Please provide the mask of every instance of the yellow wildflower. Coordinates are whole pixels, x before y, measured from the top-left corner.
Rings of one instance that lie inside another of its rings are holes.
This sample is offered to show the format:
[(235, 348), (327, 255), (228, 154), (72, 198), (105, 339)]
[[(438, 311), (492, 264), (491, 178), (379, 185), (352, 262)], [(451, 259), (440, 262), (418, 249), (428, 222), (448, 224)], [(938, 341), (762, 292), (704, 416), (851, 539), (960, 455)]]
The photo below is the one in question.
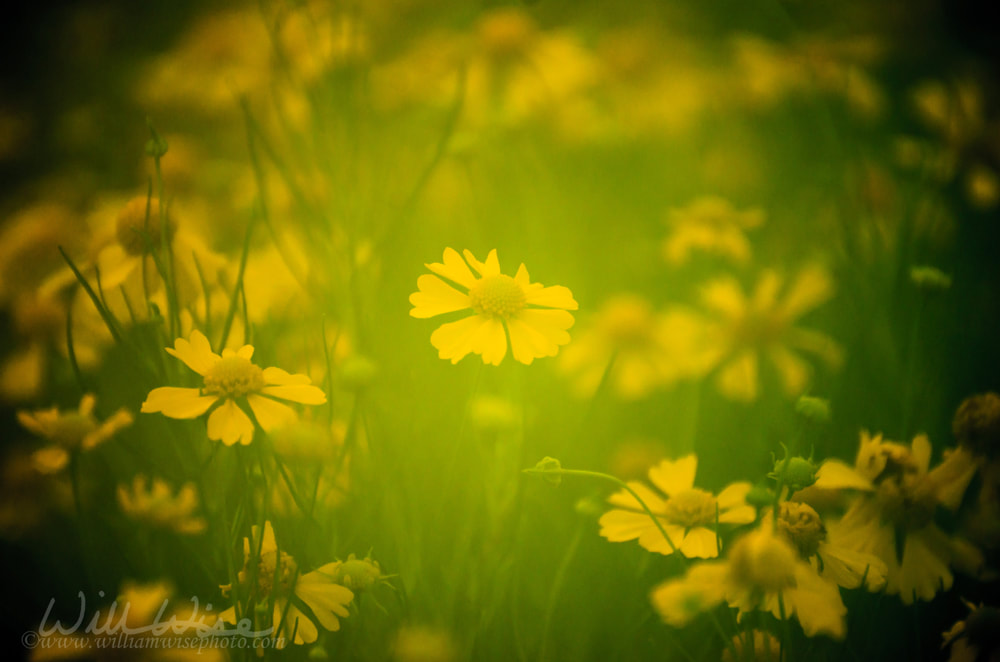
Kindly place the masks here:
[(705, 196), (696, 199), (683, 208), (676, 208), (669, 211), (667, 219), (671, 231), (663, 244), (663, 254), (668, 263), (675, 266), (685, 263), (695, 250), (719, 255), (741, 264), (745, 263), (751, 258), (751, 247), (744, 231), (759, 227), (766, 217), (762, 209), (756, 208), (738, 212), (728, 200), (714, 196)]
[(816, 355), (835, 368), (841, 361), (841, 351), (835, 342), (822, 333), (793, 325), (798, 318), (827, 300), (832, 294), (832, 283), (826, 271), (817, 267), (803, 269), (784, 290), (784, 296), (779, 299), (783, 284), (782, 279), (775, 271), (767, 270), (759, 278), (752, 295), (747, 298), (736, 279), (723, 277), (710, 282), (702, 290), (701, 297), (704, 307), (711, 312), (712, 319), (705, 320), (704, 346), (698, 351), (706, 353), (705, 364), (718, 366), (717, 385), (721, 392), (731, 399), (748, 402), (757, 398), (759, 385), (759, 365), (761, 357), (766, 357), (775, 369), (787, 395), (793, 397), (799, 396), (810, 382), (811, 368), (796, 352), (805, 351)]
[(648, 301), (638, 296), (625, 294), (613, 297), (601, 307), (590, 326), (577, 334), (576, 341), (560, 356), (560, 367), (565, 372), (575, 375), (576, 392), (583, 397), (592, 397), (608, 370), (609, 385), (618, 396), (630, 400), (645, 396), (657, 387), (670, 385), (682, 377), (700, 372), (699, 355), (688, 351), (702, 329), (688, 315), (654, 312)]
[[(578, 305), (568, 288), (561, 286), (545, 287), (538, 283), (531, 283), (526, 267), (522, 263), (513, 278), (501, 272), (496, 250), (492, 250), (484, 263), (478, 261), (469, 250), (464, 251), (465, 261), (453, 248), (444, 250), (444, 262), (425, 265), (436, 275), (423, 275), (418, 280), (419, 291), (410, 295), (411, 317), (426, 318), (471, 308), (475, 314), (458, 321), (444, 324), (431, 335), (431, 344), (439, 350), (439, 357), (456, 363), (471, 352), (481, 355), (484, 363), (499, 365), (506, 354), (508, 334), (513, 355), (518, 362), (529, 364), (536, 358), (556, 355), (560, 346), (569, 343), (570, 337), (566, 330), (574, 324), (574, 318), (567, 310), (576, 310)], [(466, 292), (460, 291), (438, 276), (465, 288)], [(475, 277), (468, 265), (480, 275)]]
[[(714, 524), (745, 524), (753, 522), (756, 517), (756, 510), (745, 503), (745, 495), (752, 488), (749, 482), (733, 483), (716, 496), (705, 490), (693, 487), (698, 458), (692, 454), (674, 461), (664, 460), (649, 470), (649, 479), (667, 498), (635, 480), (628, 483), (658, 518), (663, 528), (680, 553), (687, 557), (708, 558), (717, 557), (720, 546)], [(618, 507), (604, 514), (600, 519), (602, 536), (613, 542), (619, 542), (636, 539), (643, 548), (663, 554), (673, 554), (671, 546), (636, 499), (624, 489), (609, 497), (609, 502)]]
[(207, 525), (204, 519), (193, 514), (199, 505), (194, 483), (184, 484), (175, 495), (171, 487), (160, 478), (153, 478), (151, 482), (146, 476), (136, 475), (130, 488), (120, 484), (117, 489), (117, 500), (123, 512), (131, 518), (147, 522), (151, 525), (184, 534), (195, 534), (203, 532)]
[[(330, 563), (308, 573), (301, 574), (293, 557), (278, 548), (270, 522), (265, 522), (263, 533), (254, 525), (251, 538), (244, 538), (244, 565), (238, 576), (239, 586), (247, 592), (251, 601), (259, 605), (268, 604), (274, 612), (269, 623), (256, 623), (257, 629), (269, 625), (273, 627), (277, 647), (284, 647), (294, 631), (296, 644), (313, 643), (318, 639), (318, 626), (297, 606), (296, 601), (305, 604), (322, 627), (330, 631), (337, 631), (340, 627), (339, 618), (346, 618), (349, 614), (347, 606), (354, 598), (353, 591), (333, 581), (334, 569), (339, 562)], [(218, 618), (227, 623), (237, 623), (236, 609), (234, 605), (221, 613)], [(228, 595), (232, 588), (230, 584), (221, 587), (224, 595)]]
[(844, 637), (846, 609), (836, 585), (821, 578), (811, 566), (801, 559), (792, 545), (784, 538), (775, 534), (768, 519), (765, 524), (735, 541), (727, 560), (700, 563), (692, 566), (684, 576), (667, 581), (654, 589), (651, 596), (654, 607), (668, 624), (682, 628), (697, 615), (725, 602), (744, 613), (757, 610), (767, 611), (780, 619), (783, 604), (786, 617), (797, 617), (806, 635), (826, 634), (836, 638)]
[(930, 471), (931, 444), (925, 435), (917, 435), (910, 446), (883, 440), (880, 434), (872, 438), (865, 430), (862, 435), (854, 469), (837, 460), (827, 460), (819, 469), (815, 486), (821, 489), (851, 489), (861, 491), (841, 520), (830, 525), (830, 540), (847, 549), (873, 555), (883, 561), (888, 569), (886, 591), (891, 594), (898, 594), (904, 603), (911, 604), (915, 599), (931, 600), (939, 590), (947, 590), (953, 581), (950, 565), (975, 565), (978, 553), (966, 543), (945, 533), (932, 520), (937, 506), (956, 509), (976, 469), (976, 464), (970, 453), (961, 448), (951, 452), (939, 466)]
[(143, 413), (160, 412), (171, 418), (186, 419), (196, 418), (218, 404), (209, 416), (207, 427), (209, 439), (222, 441), (225, 445), (248, 444), (252, 441), (254, 430), (253, 422), (236, 403), (237, 399), (246, 401), (261, 428), (268, 432), (297, 420), (296, 412), (278, 399), (313, 405), (326, 403), (326, 397), (322, 390), (312, 385), (308, 376), (292, 374), (275, 367), (261, 368), (251, 362), (254, 346), (246, 345), (237, 350), (225, 349), (221, 356), (213, 352), (206, 337), (200, 331), (192, 331), (190, 339), (176, 338), (174, 348), (165, 349), (205, 379), (201, 388), (160, 387), (150, 392), (140, 408)]
[(133, 420), (132, 414), (123, 408), (118, 410), (102, 423), (97, 421), (93, 414), (97, 399), (91, 394), (86, 394), (82, 398), (77, 411), (61, 412), (55, 407), (34, 412), (18, 411), (17, 416), (20, 423), (31, 432), (53, 443), (35, 452), (33, 461), (40, 472), (53, 473), (60, 470), (66, 466), (73, 452), (91, 450), (111, 437), (119, 430), (131, 424)]

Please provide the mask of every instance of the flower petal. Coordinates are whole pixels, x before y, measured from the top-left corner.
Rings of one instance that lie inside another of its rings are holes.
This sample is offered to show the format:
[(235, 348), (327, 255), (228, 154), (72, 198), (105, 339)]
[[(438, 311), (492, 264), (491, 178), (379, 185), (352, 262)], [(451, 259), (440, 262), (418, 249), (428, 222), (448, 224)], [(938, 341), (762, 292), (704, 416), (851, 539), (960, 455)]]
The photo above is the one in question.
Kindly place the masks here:
[(577, 310), (579, 306), (573, 297), (572, 293), (567, 287), (561, 286), (551, 286), (532, 291), (528, 291), (526, 301), (529, 304), (568, 310)]
[(467, 262), (483, 277), (500, 275), (501, 271), (497, 255), (496, 249), (491, 250), (484, 264), (479, 262), (470, 251), (466, 249), (463, 254)]
[(757, 383), (758, 363), (756, 354), (752, 351), (745, 351), (725, 365), (720, 371), (717, 378), (717, 384), (721, 392), (726, 396), (734, 400), (745, 402), (753, 401), (757, 396)]
[(566, 330), (572, 326), (574, 322), (572, 315), (564, 310), (525, 309), (507, 320), (507, 325), (510, 335), (513, 354), (518, 361), (529, 365), (536, 358), (556, 355), (560, 346), (569, 343), (570, 337)]
[(233, 400), (227, 398), (223, 404), (214, 410), (208, 418), (208, 437), (213, 440), (220, 440), (224, 445), (231, 446), (238, 442), (244, 445), (249, 444), (252, 440), (254, 429), (253, 423), (244, 411), (237, 406)]
[(180, 338), (175, 339), (174, 348), (166, 348), (167, 352), (180, 360), (198, 374), (205, 375), (208, 371), (221, 357), (212, 352), (208, 339), (199, 330), (193, 330), (190, 336), (190, 341)]
[(506, 354), (507, 348), (507, 338), (502, 323), (497, 319), (489, 319), (477, 335), (478, 343), (473, 347), (473, 351), (481, 355), (485, 364), (499, 365)]
[(464, 319), (444, 324), (433, 332), (430, 339), (433, 346), (439, 350), (439, 358), (451, 360), (452, 363), (456, 363), (477, 347), (482, 347), (482, 341), (478, 336), (491, 319), (487, 317), (474, 315)]
[(166, 387), (159, 387), (150, 392), (141, 406), (141, 413), (152, 413), (159, 412), (168, 417), (179, 419), (189, 419), (198, 417), (207, 411), (219, 398), (215, 395), (201, 395), (200, 389), (196, 388)]
[(679, 547), (682, 554), (689, 558), (714, 558), (718, 556), (719, 544), (715, 532), (705, 527), (694, 527), (688, 531)]
[(693, 453), (675, 461), (664, 460), (649, 470), (649, 477), (652, 483), (664, 493), (669, 496), (693, 488), (697, 467), (697, 457)]
[(248, 403), (262, 429), (268, 432), (294, 424), (298, 419), (296, 412), (290, 407), (284, 404), (263, 396), (251, 393), (247, 397)]
[(410, 294), (409, 301), (414, 306), (410, 311), (410, 316), (417, 318), (428, 318), (446, 313), (469, 308), (471, 307), (469, 296), (455, 289), (436, 276), (426, 274), (419, 277), (417, 283), (420, 291)]
[(338, 616), (342, 618), (348, 617), (349, 613), (347, 606), (354, 598), (354, 594), (350, 589), (334, 582), (324, 573), (317, 570), (300, 576), (295, 587), (295, 594), (308, 606), (324, 628), (331, 631), (337, 631), (340, 627)]
[[(294, 631), (294, 644), (314, 643), (318, 637), (318, 629), (311, 619), (302, 612), (294, 603), (290, 603), (286, 598), (279, 598), (274, 601), (274, 610), (273, 623), (281, 623), (278, 627), (279, 636), (283, 635), (289, 639)], [(283, 614), (286, 620), (282, 623)]]
[(789, 322), (797, 318), (828, 300), (833, 295), (833, 283), (829, 274), (824, 268), (817, 266), (812, 266), (801, 271), (785, 295), (780, 305), (779, 310)]
[(292, 374), (282, 369), (274, 367), (268, 367), (263, 370), (263, 376), (266, 385), (288, 385), (311, 384), (311, 380), (307, 375), (299, 374)]
[(855, 489), (869, 491), (874, 489), (871, 481), (857, 471), (854, 467), (836, 459), (826, 459), (816, 473), (816, 481), (813, 486), (822, 489)]
[[(665, 506), (665, 502), (661, 496), (656, 493), (650, 488), (638, 481), (628, 481), (627, 484), (649, 508), (653, 512), (659, 514), (664, 512)], [(637, 512), (645, 512), (640, 504), (633, 495), (624, 489), (616, 492), (608, 498), (608, 503)]]
[(709, 309), (729, 320), (734, 320), (740, 318), (746, 310), (747, 304), (744, 294), (738, 282), (733, 277), (723, 277), (712, 281), (703, 287), (701, 291), (701, 299), (704, 306)]
[(808, 364), (797, 355), (783, 346), (775, 345), (768, 349), (768, 355), (777, 370), (786, 394), (790, 397), (798, 396), (804, 391), (810, 380), (811, 370)]
[(424, 264), (428, 269), (437, 274), (467, 288), (471, 288), (477, 280), (465, 262), (456, 250), (449, 248), (445, 248), (443, 258), (443, 263), (436, 263)]
[(266, 395), (303, 404), (314, 405), (324, 404), (327, 400), (325, 394), (321, 388), (308, 384), (291, 384), (289, 385), (282, 385), (266, 386), (261, 389), (260, 393)]

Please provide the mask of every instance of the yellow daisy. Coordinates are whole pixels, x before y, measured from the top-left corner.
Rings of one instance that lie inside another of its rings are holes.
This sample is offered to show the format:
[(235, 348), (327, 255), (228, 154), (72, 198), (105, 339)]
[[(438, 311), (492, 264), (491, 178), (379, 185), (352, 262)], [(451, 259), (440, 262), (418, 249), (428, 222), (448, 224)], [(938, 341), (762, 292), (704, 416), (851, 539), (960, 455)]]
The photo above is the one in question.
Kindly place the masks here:
[[(346, 606), (354, 600), (354, 592), (335, 581), (335, 571), (341, 562), (333, 562), (308, 573), (300, 574), (294, 558), (278, 548), (270, 521), (265, 523), (262, 538), (259, 527), (253, 526), (251, 538), (244, 538), (244, 567), (238, 574), (238, 582), (248, 599), (243, 611), (243, 617), (248, 618), (247, 609), (251, 602), (261, 605), (270, 605), (270, 622), (254, 624), (257, 630), (272, 626), (277, 648), (282, 648), (294, 634), (294, 644), (314, 643), (318, 637), (318, 626), (299, 606), (304, 604), (322, 627), (330, 631), (337, 631), (340, 627), (339, 618), (345, 618), (350, 614)], [(234, 624), (238, 621), (235, 605), (219, 614), (221, 621)], [(233, 588), (230, 584), (221, 587), (223, 594), (228, 596)]]
[(117, 500), (123, 512), (131, 518), (149, 523), (153, 526), (171, 530), (183, 534), (195, 534), (203, 532), (208, 524), (204, 519), (194, 514), (198, 506), (198, 500), (194, 484), (188, 483), (182, 486), (175, 495), (171, 487), (163, 479), (155, 478), (150, 482), (145, 476), (136, 475), (131, 486), (119, 485), (117, 489)]
[(43, 473), (53, 473), (60, 470), (68, 464), (72, 452), (91, 450), (111, 437), (119, 430), (131, 424), (133, 420), (132, 414), (123, 408), (118, 410), (102, 423), (97, 421), (93, 414), (97, 398), (92, 394), (85, 394), (82, 399), (77, 411), (61, 412), (55, 407), (34, 412), (22, 411), (16, 413), (21, 426), (53, 443), (35, 452), (33, 458), (36, 468)]
[(705, 320), (704, 346), (697, 353), (706, 353), (712, 360), (705, 363), (718, 366), (717, 383), (719, 390), (730, 399), (749, 402), (757, 399), (759, 383), (759, 366), (761, 357), (767, 358), (774, 368), (787, 395), (794, 398), (804, 391), (811, 377), (811, 368), (797, 352), (804, 351), (817, 356), (833, 367), (837, 367), (842, 360), (841, 351), (835, 342), (820, 332), (795, 326), (797, 319), (829, 299), (833, 291), (833, 285), (825, 269), (814, 267), (803, 270), (785, 289), (782, 298), (783, 280), (777, 273), (767, 269), (758, 280), (752, 295), (747, 297), (735, 278), (723, 277), (710, 282), (701, 291), (702, 304), (710, 313), (710, 319)]
[(325, 404), (326, 397), (322, 390), (312, 384), (308, 376), (292, 374), (275, 367), (261, 368), (251, 362), (254, 348), (247, 344), (237, 350), (225, 349), (221, 356), (213, 352), (206, 337), (197, 330), (191, 333), (190, 340), (176, 339), (174, 347), (166, 350), (204, 378), (204, 385), (199, 388), (159, 387), (150, 392), (140, 408), (145, 413), (159, 412), (169, 417), (179, 419), (196, 418), (218, 404), (209, 416), (207, 426), (209, 439), (222, 441), (225, 445), (248, 444), (253, 440), (254, 423), (235, 401), (246, 401), (261, 428), (269, 432), (298, 420), (294, 410), (274, 398), (312, 405)]
[(837, 460), (827, 460), (819, 469), (815, 486), (821, 489), (852, 489), (860, 492), (841, 520), (830, 525), (830, 540), (843, 548), (875, 556), (887, 565), (887, 593), (897, 594), (906, 605), (917, 599), (931, 600), (938, 591), (948, 589), (953, 581), (950, 565), (976, 565), (979, 553), (966, 542), (948, 535), (934, 523), (933, 516), (939, 505), (954, 511), (960, 503), (965, 489), (977, 469), (972, 455), (961, 449), (951, 452), (937, 468), (929, 470), (932, 447), (926, 435), (917, 435), (909, 446), (863, 432), (854, 469)]
[(765, 520), (765, 524), (735, 541), (727, 560), (706, 562), (694, 565), (681, 577), (670, 580), (656, 587), (651, 594), (652, 603), (665, 622), (676, 627), (684, 627), (696, 616), (724, 602), (744, 613), (759, 610), (767, 611), (780, 619), (783, 605), (786, 618), (797, 617), (806, 636), (823, 634), (842, 639), (846, 632), (845, 616), (847, 611), (836, 584), (822, 579), (813, 567), (801, 559), (792, 545), (783, 537), (775, 534), (769, 520)]
[[(419, 291), (410, 295), (411, 317), (426, 318), (471, 308), (474, 314), (461, 320), (444, 324), (431, 334), (431, 343), (439, 352), (439, 357), (456, 363), (471, 352), (481, 355), (484, 363), (499, 365), (507, 352), (508, 336), (514, 359), (529, 365), (536, 358), (556, 355), (560, 347), (571, 340), (567, 330), (575, 321), (569, 310), (576, 310), (578, 305), (568, 288), (561, 286), (545, 287), (538, 283), (531, 283), (526, 267), (522, 263), (513, 278), (501, 272), (496, 250), (492, 250), (484, 263), (478, 261), (469, 250), (464, 251), (464, 261), (455, 249), (448, 248), (444, 252), (443, 262), (425, 265), (436, 275), (422, 275), (418, 280)], [(443, 278), (467, 290), (462, 293)]]
[[(715, 526), (716, 520), (721, 524), (748, 524), (755, 520), (757, 511), (744, 500), (752, 485), (748, 482), (733, 483), (716, 496), (705, 490), (694, 487), (697, 459), (693, 454), (674, 461), (664, 460), (649, 470), (649, 479), (667, 498), (637, 481), (627, 483), (634, 490), (659, 519), (670, 540), (684, 556), (691, 558), (712, 558), (718, 556), (719, 546)], [(642, 547), (650, 551), (665, 554), (672, 554), (674, 550), (636, 499), (624, 489), (610, 496), (609, 502), (618, 507), (605, 513), (600, 519), (601, 535), (614, 543), (637, 539)]]

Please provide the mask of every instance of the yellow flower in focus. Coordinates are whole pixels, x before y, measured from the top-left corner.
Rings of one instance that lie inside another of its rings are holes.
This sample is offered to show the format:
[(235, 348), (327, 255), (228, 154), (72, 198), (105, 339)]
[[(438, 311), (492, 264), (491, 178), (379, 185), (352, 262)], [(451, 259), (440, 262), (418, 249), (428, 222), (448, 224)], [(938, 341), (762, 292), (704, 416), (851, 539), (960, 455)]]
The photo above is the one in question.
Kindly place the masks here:
[(792, 545), (772, 530), (768, 519), (763, 526), (741, 537), (734, 543), (726, 560), (700, 563), (691, 567), (684, 576), (667, 581), (654, 589), (651, 595), (653, 605), (665, 622), (675, 627), (684, 627), (696, 616), (724, 602), (744, 613), (759, 610), (766, 611), (780, 619), (783, 605), (786, 618), (797, 617), (806, 636), (824, 634), (840, 639), (845, 635), (845, 621), (846, 609), (836, 585), (821, 578), (812, 567), (800, 558)]
[(166, 529), (183, 534), (195, 534), (203, 532), (207, 525), (204, 519), (194, 514), (198, 506), (197, 494), (193, 483), (184, 484), (175, 495), (171, 487), (163, 479), (153, 478), (151, 482), (146, 476), (136, 475), (130, 488), (120, 484), (117, 489), (117, 500), (123, 512), (132, 519), (146, 522), (156, 527)]
[(672, 312), (664, 313), (654, 312), (647, 300), (634, 295), (619, 295), (607, 301), (597, 313), (591, 325), (578, 333), (575, 342), (564, 351), (560, 358), (560, 366), (563, 371), (575, 375), (575, 389), (580, 397), (589, 397), (594, 394), (609, 368), (608, 382), (616, 394), (625, 399), (633, 400), (647, 395), (656, 388), (672, 384), (681, 378), (702, 371), (696, 354), (686, 351), (700, 336), (702, 328), (689, 316)]
[(685, 207), (672, 209), (668, 212), (667, 221), (671, 231), (663, 243), (663, 254), (669, 264), (678, 266), (688, 261), (694, 251), (700, 251), (726, 257), (739, 264), (745, 264), (751, 257), (751, 247), (744, 231), (756, 228), (763, 224), (765, 217), (763, 210), (756, 208), (738, 212), (726, 199), (713, 196), (706, 196), (694, 200)]
[(929, 470), (932, 447), (926, 435), (917, 435), (909, 446), (863, 432), (854, 468), (836, 460), (826, 460), (818, 471), (815, 487), (830, 490), (858, 490), (859, 494), (842, 518), (829, 527), (830, 540), (842, 548), (875, 556), (887, 565), (887, 593), (897, 594), (906, 605), (918, 599), (931, 600), (939, 590), (947, 590), (954, 582), (950, 566), (974, 567), (981, 562), (978, 551), (960, 539), (949, 536), (934, 523), (933, 517), (938, 505), (955, 511), (978, 465), (969, 451), (954, 449), (934, 470)]
[[(311, 618), (297, 606), (296, 602), (304, 603), (323, 629), (336, 632), (340, 627), (339, 618), (345, 618), (350, 614), (346, 606), (354, 600), (354, 592), (334, 581), (334, 571), (339, 562), (327, 564), (309, 573), (301, 574), (293, 557), (278, 548), (271, 524), (267, 520), (262, 534), (258, 526), (253, 526), (251, 538), (244, 538), (244, 564), (238, 575), (239, 586), (248, 592), (249, 601), (260, 605), (270, 605), (272, 615), (268, 622), (254, 624), (257, 630), (272, 626), (277, 648), (283, 648), (294, 632), (294, 644), (313, 643), (318, 639), (318, 628)], [(234, 624), (238, 622), (235, 605), (218, 615), (223, 622)], [(232, 585), (221, 586), (224, 595), (229, 595)], [(248, 618), (249, 614), (243, 613), (242, 618)]]
[[(714, 524), (749, 524), (756, 519), (756, 510), (745, 503), (745, 496), (752, 486), (749, 482), (732, 483), (717, 496), (693, 486), (698, 461), (695, 455), (689, 455), (675, 461), (665, 460), (649, 470), (649, 480), (665, 495), (666, 499), (642, 483), (635, 481), (627, 483), (658, 518), (663, 528), (680, 553), (689, 558), (712, 558), (718, 556), (720, 546)], [(624, 489), (609, 497), (609, 502), (617, 507), (600, 517), (601, 535), (614, 543), (637, 539), (642, 547), (650, 551), (665, 554), (673, 553), (671, 546), (636, 499)]]
[(76, 411), (60, 412), (57, 407), (33, 412), (17, 411), (17, 417), (22, 426), (35, 434), (53, 443), (35, 452), (33, 458), (36, 468), (43, 473), (53, 473), (65, 468), (74, 452), (91, 450), (111, 437), (119, 430), (133, 423), (133, 415), (123, 408), (118, 410), (102, 423), (97, 421), (93, 414), (97, 399), (91, 394), (85, 394)]
[(298, 420), (295, 411), (277, 399), (312, 405), (325, 404), (326, 397), (322, 390), (312, 384), (308, 376), (292, 374), (275, 367), (261, 368), (251, 362), (254, 348), (247, 344), (237, 350), (225, 349), (221, 356), (213, 352), (206, 337), (200, 331), (192, 331), (189, 341), (178, 337), (173, 347), (165, 350), (204, 378), (204, 385), (199, 388), (159, 387), (150, 392), (140, 408), (143, 413), (159, 412), (171, 418), (182, 419), (196, 418), (218, 404), (209, 416), (207, 427), (209, 438), (230, 445), (237, 443), (248, 444), (253, 440), (254, 424), (237, 402), (245, 400), (261, 428), (268, 433)]
[(705, 365), (719, 365), (716, 379), (719, 390), (730, 399), (747, 402), (755, 400), (758, 395), (761, 357), (766, 358), (776, 371), (787, 395), (794, 398), (803, 392), (810, 381), (811, 368), (797, 353), (803, 351), (816, 355), (832, 367), (838, 367), (842, 360), (842, 351), (834, 341), (822, 333), (793, 325), (797, 319), (829, 299), (833, 291), (832, 283), (825, 269), (814, 267), (805, 269), (783, 290), (783, 280), (775, 271), (767, 270), (761, 275), (751, 296), (747, 297), (737, 281), (731, 277), (723, 277), (706, 284), (701, 293), (702, 304), (713, 316), (705, 321), (704, 346), (695, 351), (696, 355), (705, 354)]
[[(538, 283), (531, 283), (526, 267), (522, 263), (513, 278), (501, 272), (496, 250), (492, 250), (484, 263), (480, 262), (466, 249), (464, 261), (454, 249), (449, 248), (444, 251), (444, 262), (425, 265), (436, 275), (423, 275), (418, 278), (419, 291), (410, 295), (411, 317), (426, 318), (471, 308), (475, 314), (458, 321), (444, 324), (431, 334), (431, 343), (439, 352), (439, 357), (456, 363), (471, 352), (481, 355), (484, 363), (499, 365), (506, 354), (509, 336), (511, 351), (517, 361), (529, 365), (536, 358), (556, 355), (560, 347), (571, 340), (567, 331), (575, 321), (569, 310), (576, 310), (578, 305), (568, 288), (561, 286), (545, 287)], [(464, 288), (465, 292), (458, 290), (447, 281)]]

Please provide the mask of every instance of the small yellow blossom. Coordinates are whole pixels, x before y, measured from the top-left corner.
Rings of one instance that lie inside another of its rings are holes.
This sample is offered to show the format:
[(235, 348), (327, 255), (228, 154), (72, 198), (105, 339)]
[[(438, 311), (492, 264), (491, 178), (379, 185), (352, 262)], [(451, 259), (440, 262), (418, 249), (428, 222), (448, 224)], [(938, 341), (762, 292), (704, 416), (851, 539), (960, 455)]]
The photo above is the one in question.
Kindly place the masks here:
[(136, 475), (131, 486), (119, 485), (117, 489), (117, 500), (123, 512), (132, 519), (147, 522), (153, 526), (170, 530), (184, 534), (197, 534), (205, 530), (207, 525), (204, 519), (194, 514), (198, 506), (198, 500), (194, 484), (188, 483), (182, 486), (175, 495), (171, 487), (163, 479), (153, 478), (151, 482), (145, 476)]
[(698, 373), (702, 368), (698, 361), (699, 356), (687, 351), (703, 329), (689, 317), (681, 314), (655, 312), (647, 300), (635, 295), (624, 294), (613, 297), (602, 306), (589, 326), (579, 332), (573, 344), (566, 348), (560, 358), (560, 369), (574, 376), (575, 391), (583, 398), (594, 394), (608, 370), (608, 385), (623, 399), (633, 400), (647, 395), (656, 388), (670, 385), (685, 376)]
[(943, 462), (929, 471), (932, 448), (926, 435), (918, 435), (909, 446), (897, 442), (883, 441), (881, 435), (871, 436), (866, 431), (861, 433), (861, 441), (854, 468), (836, 460), (826, 460), (818, 472), (815, 487), (822, 489), (851, 489), (860, 492), (841, 520), (830, 525), (830, 541), (846, 549), (875, 556), (887, 565), (887, 593), (897, 594), (906, 605), (917, 599), (931, 600), (938, 591), (948, 589), (953, 581), (950, 565), (977, 565), (978, 552), (962, 540), (949, 536), (932, 521), (935, 509), (939, 506), (955, 510), (978, 465), (965, 449), (957, 449), (947, 454)]
[(704, 320), (705, 328), (702, 345), (693, 351), (698, 355), (705, 355), (705, 365), (719, 366), (716, 379), (719, 390), (730, 399), (748, 402), (758, 397), (760, 362), (762, 357), (767, 358), (776, 371), (787, 395), (795, 398), (804, 391), (810, 380), (811, 368), (797, 353), (803, 351), (816, 355), (832, 367), (838, 367), (842, 359), (841, 350), (835, 342), (822, 333), (794, 325), (797, 319), (830, 298), (834, 287), (826, 271), (818, 267), (803, 269), (794, 280), (783, 289), (783, 279), (775, 272), (767, 269), (759, 278), (751, 296), (747, 297), (737, 281), (730, 277), (722, 277), (708, 283), (701, 292), (702, 305), (711, 313), (711, 318)]
[(669, 264), (676, 266), (686, 263), (695, 250), (722, 256), (740, 264), (746, 263), (751, 257), (751, 245), (744, 231), (756, 228), (763, 224), (765, 217), (763, 210), (756, 208), (739, 211), (727, 200), (713, 196), (705, 196), (694, 200), (685, 207), (670, 210), (667, 217), (670, 233), (663, 243), (663, 254)]
[(806, 635), (825, 634), (835, 638), (843, 638), (846, 630), (845, 617), (847, 611), (836, 585), (821, 578), (811, 566), (801, 559), (793, 546), (770, 527), (770, 520), (765, 520), (765, 524), (735, 541), (726, 560), (705, 562), (694, 565), (682, 577), (667, 581), (654, 589), (651, 596), (654, 607), (667, 624), (677, 627), (684, 627), (696, 616), (724, 602), (744, 613), (759, 610), (767, 611), (780, 619), (783, 604), (786, 617), (797, 617)]
[[(465, 261), (453, 248), (444, 250), (444, 262), (425, 265), (436, 275), (422, 275), (418, 280), (419, 291), (410, 295), (411, 317), (426, 318), (471, 308), (475, 314), (458, 321), (444, 324), (431, 335), (431, 344), (439, 350), (439, 357), (456, 363), (471, 352), (481, 355), (484, 363), (499, 365), (506, 354), (509, 336), (512, 355), (520, 363), (529, 364), (536, 358), (556, 355), (560, 347), (571, 340), (566, 330), (574, 324), (574, 318), (568, 311), (577, 309), (578, 305), (568, 288), (561, 286), (546, 287), (538, 283), (531, 283), (526, 267), (521, 264), (514, 278), (501, 273), (496, 250), (491, 251), (484, 263), (478, 261), (468, 249), (464, 253)], [(460, 286), (467, 291), (461, 292), (443, 279)], [(469, 265), (479, 274), (477, 278), (470, 269)]]
[(720, 545), (715, 528), (716, 522), (723, 524), (748, 524), (756, 519), (756, 510), (745, 503), (745, 495), (752, 488), (749, 482), (733, 483), (716, 496), (705, 490), (693, 486), (698, 460), (695, 455), (688, 455), (675, 461), (664, 460), (649, 470), (649, 480), (667, 499), (640, 482), (634, 481), (628, 483), (657, 517), (670, 539), (669, 543), (637, 500), (624, 489), (609, 497), (609, 502), (617, 507), (600, 517), (601, 535), (614, 543), (636, 539), (643, 548), (663, 554), (672, 554), (671, 541), (684, 556), (691, 558), (712, 558), (718, 555)]
[[(268, 520), (262, 534), (259, 527), (253, 526), (251, 538), (244, 538), (244, 565), (238, 576), (240, 587), (248, 592), (250, 599), (259, 605), (268, 604), (273, 611), (273, 616), (265, 623), (255, 623), (257, 630), (272, 625), (277, 647), (282, 648), (295, 632), (294, 644), (315, 643), (319, 633), (316, 623), (297, 606), (296, 602), (303, 603), (323, 628), (330, 631), (337, 631), (340, 627), (339, 618), (345, 618), (350, 614), (346, 606), (354, 600), (354, 593), (348, 588), (334, 581), (334, 571), (340, 562), (329, 563), (311, 572), (301, 574), (293, 557), (278, 548), (272, 527)], [(220, 613), (219, 619), (227, 623), (237, 623), (236, 605)], [(224, 595), (229, 595), (233, 587), (227, 584), (221, 587)]]
[(17, 415), (19, 422), (27, 429), (35, 434), (48, 440), (51, 444), (35, 452), (34, 461), (37, 468), (44, 473), (52, 473), (60, 470), (68, 464), (72, 453), (91, 450), (108, 439), (121, 429), (131, 424), (133, 420), (132, 414), (123, 408), (118, 410), (102, 423), (98, 422), (92, 413), (96, 404), (96, 396), (87, 393), (82, 399), (77, 411), (61, 412), (56, 407), (33, 412), (19, 411)]
[(297, 420), (295, 411), (277, 399), (313, 405), (326, 403), (326, 397), (322, 390), (312, 384), (308, 376), (292, 374), (275, 367), (261, 368), (251, 362), (254, 348), (247, 344), (237, 350), (225, 349), (221, 356), (213, 352), (206, 337), (197, 330), (191, 333), (190, 340), (176, 339), (174, 347), (165, 350), (204, 378), (204, 385), (198, 388), (160, 387), (150, 392), (141, 408), (142, 413), (160, 412), (171, 418), (184, 419), (197, 418), (216, 405), (208, 420), (208, 437), (228, 445), (251, 443), (254, 431), (253, 422), (236, 402), (245, 400), (263, 430), (270, 432)]

